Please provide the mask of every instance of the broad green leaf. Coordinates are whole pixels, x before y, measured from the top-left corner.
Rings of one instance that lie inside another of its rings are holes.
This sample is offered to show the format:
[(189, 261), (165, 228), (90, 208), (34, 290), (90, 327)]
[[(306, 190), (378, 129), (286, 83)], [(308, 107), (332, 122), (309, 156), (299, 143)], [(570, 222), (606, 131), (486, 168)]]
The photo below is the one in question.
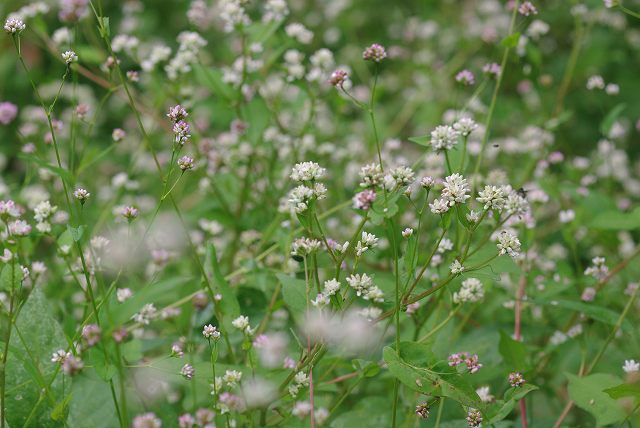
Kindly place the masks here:
[[(616, 325), (619, 318), (619, 313), (604, 307), (598, 306), (592, 303), (585, 303), (567, 300), (554, 300), (552, 305), (557, 307), (574, 310), (574, 311), (581, 312), (593, 319), (610, 325)], [(624, 330), (629, 332), (633, 330), (631, 323), (626, 318), (621, 325)]]
[(9, 291), (13, 289), (17, 291), (20, 285), (22, 278), (23, 273), (21, 268), (19, 264), (10, 262), (4, 265), (1, 271), (0, 276), (0, 290)]
[(605, 389), (604, 392), (608, 394), (612, 398), (616, 399), (626, 397), (633, 397), (640, 400), (640, 383), (636, 383), (634, 384), (623, 384), (610, 388)]
[(507, 417), (511, 412), (515, 406), (516, 402), (526, 396), (530, 392), (539, 389), (537, 386), (529, 384), (524, 384), (523, 386), (516, 388), (511, 388), (505, 392), (504, 399), (496, 401), (496, 402), (488, 407), (487, 412), (490, 418), (489, 423), (495, 423)]
[[(59, 422), (55, 422), (51, 416), (63, 395), (62, 388), (62, 376), (58, 375), (52, 385), (48, 387), (52, 374), (56, 368), (51, 361), (51, 354), (58, 349), (66, 349), (67, 343), (61, 327), (53, 316), (48, 302), (39, 287), (35, 287), (19, 313), (16, 323), (17, 331), (13, 332), (10, 342), (10, 350), (6, 367), (6, 405), (7, 421), (11, 427), (22, 427), (32, 411), (31, 425), (44, 428), (60, 426)], [(33, 409), (43, 392), (44, 396), (37, 409)], [(71, 380), (67, 377), (65, 386), (69, 388)]]
[(69, 232), (74, 242), (77, 242), (81, 240), (85, 228), (86, 227), (82, 225), (75, 228), (69, 225), (67, 225), (67, 229)]
[(508, 367), (505, 367), (510, 371), (524, 371), (528, 369), (528, 356), (530, 353), (524, 343), (515, 340), (504, 332), (502, 330), (500, 334), (499, 351)]
[(506, 37), (501, 41), (501, 45), (506, 48), (515, 48), (518, 44), (520, 37), (520, 32), (516, 32)]
[[(119, 426), (117, 415), (111, 394), (109, 384), (97, 378), (95, 374), (91, 372), (91, 369), (85, 368), (85, 373), (81, 376), (75, 377), (71, 392), (72, 397), (69, 408), (68, 426), (76, 428), (110, 428)], [(131, 390), (129, 393), (134, 394)], [(135, 397), (135, 394), (130, 397)]]
[(282, 286), (283, 299), (289, 309), (294, 316), (302, 314), (306, 311), (307, 306), (306, 287), (305, 281), (280, 273), (276, 275)]
[(608, 374), (594, 374), (584, 377), (580, 377), (566, 373), (569, 380), (568, 392), (571, 399), (575, 401), (576, 405), (594, 416), (598, 425), (602, 426), (612, 424), (621, 421), (626, 417), (626, 413), (618, 403), (608, 394), (603, 390), (619, 385), (621, 382), (619, 378)]
[(610, 230), (634, 230), (640, 228), (640, 206), (631, 212), (627, 213), (613, 210), (601, 212), (594, 217), (589, 224), (590, 228)]

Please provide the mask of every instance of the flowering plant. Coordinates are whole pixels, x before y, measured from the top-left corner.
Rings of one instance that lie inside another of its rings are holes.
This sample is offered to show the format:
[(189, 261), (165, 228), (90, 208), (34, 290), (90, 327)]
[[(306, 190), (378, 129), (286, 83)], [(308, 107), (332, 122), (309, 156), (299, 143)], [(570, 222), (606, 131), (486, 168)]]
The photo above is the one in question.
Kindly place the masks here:
[[(28, 427), (354, 427), (463, 426), (600, 426), (638, 422), (640, 404), (640, 349), (637, 342), (640, 208), (638, 140), (637, 78), (626, 71), (640, 45), (634, 1), (544, 2), (484, 0), (466, 3), (463, 13), (452, 15), (450, 2), (435, 2), (433, 17), (423, 18), (418, 0), (376, 8), (363, 0), (313, 2), (300, 0), (191, 0), (186, 11), (182, 2), (60, 0), (8, 6), (0, 57), (0, 87), (0, 347), (0, 427)], [(372, 40), (360, 47), (363, 34)]]

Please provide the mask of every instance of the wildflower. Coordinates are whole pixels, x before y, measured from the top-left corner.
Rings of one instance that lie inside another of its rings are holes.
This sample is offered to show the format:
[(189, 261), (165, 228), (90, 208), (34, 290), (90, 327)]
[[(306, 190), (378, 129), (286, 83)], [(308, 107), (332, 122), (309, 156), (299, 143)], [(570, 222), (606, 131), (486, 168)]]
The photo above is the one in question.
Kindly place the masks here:
[(20, 34), (26, 27), (26, 26), (22, 20), (14, 18), (10, 18), (6, 20), (4, 25), (4, 29), (7, 34), (14, 35)]
[(476, 122), (472, 119), (467, 117), (463, 117), (456, 121), (453, 125), (453, 129), (461, 135), (461, 136), (466, 137), (470, 135), (478, 126)]
[(562, 211), (559, 212), (559, 221), (562, 223), (568, 223), (574, 220), (575, 218), (575, 211), (570, 209)]
[(176, 144), (183, 145), (189, 142), (191, 137), (190, 130), (190, 125), (183, 120), (179, 120), (174, 124), (173, 129), (175, 136), (174, 140)]
[(509, 374), (508, 378), (509, 382), (512, 387), (518, 387), (522, 386), (525, 382), (525, 380), (520, 372), (514, 372)]
[(145, 304), (140, 311), (132, 316), (132, 319), (136, 322), (144, 325), (148, 325), (151, 319), (157, 315), (157, 310), (153, 304)]
[(625, 373), (631, 373), (640, 372), (640, 362), (636, 362), (635, 360), (625, 360), (625, 362), (623, 366), (623, 369)]
[(119, 303), (122, 303), (128, 299), (133, 295), (132, 291), (128, 288), (118, 288), (116, 291), (116, 298)]
[(481, 214), (480, 212), (475, 210), (471, 210), (466, 216), (467, 220), (471, 223), (476, 223), (480, 220), (481, 216)]
[(429, 189), (433, 188), (435, 184), (435, 179), (434, 181), (433, 177), (427, 176), (423, 177), (422, 177), (420, 181), (420, 186), (424, 188), (425, 189)]
[(588, 287), (583, 290), (583, 291), (581, 295), (581, 300), (586, 301), (584, 302), (589, 302), (594, 300), (596, 293), (596, 289), (592, 287)]
[(499, 255), (507, 254), (511, 257), (514, 258), (518, 257), (521, 245), (519, 240), (516, 235), (511, 232), (507, 230), (503, 230), (498, 236), (498, 240), (497, 247), (499, 251)]
[(232, 321), (232, 325), (239, 330), (240, 330), (247, 335), (251, 335), (253, 332), (250, 326), (248, 317), (241, 315)]
[(599, 75), (593, 75), (588, 78), (587, 82), (586, 87), (589, 90), (600, 89), (604, 89), (605, 87), (605, 83), (603, 77)]
[(497, 78), (501, 73), (501, 67), (499, 64), (495, 63), (487, 63), (483, 68), (483, 72), (489, 76), (490, 77)]
[(86, 201), (91, 195), (88, 191), (83, 188), (79, 188), (75, 190), (73, 194), (76, 199), (77, 199), (83, 206)]
[(589, 266), (584, 272), (585, 275), (591, 276), (599, 280), (606, 278), (609, 272), (608, 268), (605, 264), (605, 258), (601, 257), (596, 257), (592, 259), (592, 266)]
[(68, 358), (73, 354), (67, 352), (61, 349), (56, 351), (52, 354), (51, 362), (61, 364)]
[(457, 144), (458, 140), (459, 134), (452, 126), (446, 125), (438, 125), (431, 133), (431, 138), (430, 143), (433, 149), (437, 151), (450, 150)]
[(169, 108), (169, 112), (167, 113), (167, 117), (171, 119), (174, 123), (176, 123), (185, 119), (188, 117), (188, 112), (179, 104)]
[(402, 231), (402, 235), (404, 238), (408, 238), (412, 236), (414, 231), (413, 230), (412, 228), (406, 228)]
[(373, 44), (366, 48), (363, 52), (362, 56), (364, 60), (371, 61), (378, 63), (387, 57), (387, 54), (385, 49), (382, 45), (378, 44)]
[(222, 379), (227, 385), (228, 387), (232, 387), (236, 386), (239, 381), (240, 383), (240, 381), (242, 377), (242, 372), (235, 370), (226, 370), (226, 371)]
[(322, 245), (321, 241), (309, 238), (298, 238), (292, 243), (291, 250), (291, 255), (305, 256), (313, 253), (317, 251)]
[(483, 299), (484, 295), (484, 291), (482, 283), (479, 279), (475, 278), (468, 278), (462, 282), (461, 289), (457, 292), (454, 293), (453, 298), (454, 303), (477, 302)]
[(398, 187), (406, 186), (412, 183), (414, 179), (414, 171), (408, 167), (400, 166), (391, 170), (389, 174), (384, 177), (385, 187), (388, 189), (392, 189)]
[(194, 165), (194, 159), (188, 156), (184, 156), (179, 159), (178, 159), (177, 163), (179, 167), (183, 172), (192, 169)]
[(433, 201), (434, 202), (429, 204), (430, 209), (432, 213), (436, 214), (441, 215), (447, 212), (450, 208), (449, 204), (446, 200), (442, 199), (436, 199)]
[(122, 216), (130, 222), (134, 220), (138, 217), (139, 213), (138, 209), (132, 206), (126, 206), (122, 211)]
[(353, 199), (353, 204), (354, 208), (358, 209), (367, 210), (370, 208), (376, 197), (376, 193), (371, 189), (367, 189), (363, 191), (356, 194)]
[(78, 357), (72, 356), (74, 355), (70, 355), (62, 362), (62, 368), (64, 373), (69, 376), (73, 376), (80, 372), (83, 369), (84, 365), (83, 361)]
[(333, 71), (328, 81), (332, 86), (338, 87), (342, 88), (345, 82), (347, 81), (348, 77), (348, 72), (344, 70), (340, 69)]
[(203, 329), (203, 333), (202, 333), (205, 338), (209, 339), (214, 338), (212, 339), (217, 340), (219, 339), (221, 334), (217, 329), (216, 327), (210, 324), (206, 325), (205, 325)]
[(99, 326), (95, 324), (89, 324), (84, 326), (82, 330), (82, 336), (85, 341), (89, 347), (96, 345), (100, 341), (101, 335), (101, 330)]
[(465, 268), (464, 267), (457, 258), (456, 260), (452, 261), (454, 262), (450, 265), (450, 268), (451, 274), (455, 275), (459, 274), (463, 272)]
[(8, 102), (0, 102), (0, 124), (7, 125), (11, 123), (16, 117), (18, 112), (18, 108), (15, 104)]
[(10, 235), (17, 236), (25, 236), (30, 233), (32, 229), (30, 225), (26, 221), (22, 220), (17, 220), (8, 224), (8, 230)]
[(123, 140), (126, 136), (126, 132), (123, 129), (119, 128), (115, 128), (112, 132), (112, 138), (114, 142), (119, 142)]
[(524, 1), (520, 6), (518, 9), (519, 13), (524, 16), (537, 15), (538, 12), (535, 6), (529, 1)]
[(469, 409), (466, 419), (468, 426), (473, 428), (480, 427), (483, 420), (481, 412), (475, 409)]
[(304, 185), (301, 185), (296, 187), (289, 192), (288, 199), (289, 206), (297, 213), (301, 213), (305, 212), (308, 208), (315, 195), (314, 190)]
[(133, 418), (132, 424), (132, 428), (161, 428), (162, 422), (154, 413), (150, 412), (144, 414), (138, 415)]
[(458, 82), (466, 86), (470, 86), (474, 84), (475, 82), (475, 78), (474, 74), (470, 71), (466, 69), (465, 69), (456, 74), (455, 79)]
[(65, 51), (65, 52), (61, 54), (62, 58), (67, 65), (78, 61), (78, 57), (76, 53), (73, 51)]
[(457, 203), (465, 203), (470, 196), (468, 195), (469, 189), (467, 180), (461, 175), (457, 173), (455, 173), (445, 178), (443, 191), (442, 192), (442, 198), (447, 201), (450, 206), (453, 206)]
[(302, 419), (311, 413), (312, 408), (311, 404), (307, 401), (299, 401), (294, 404), (292, 411), (292, 415), (293, 415), (301, 419)]
[(356, 295), (360, 296), (364, 293), (366, 293), (369, 288), (373, 286), (373, 282), (372, 278), (365, 273), (361, 274), (353, 274), (349, 276), (346, 280), (350, 287), (351, 287), (356, 291)]
[(482, 402), (488, 403), (493, 401), (495, 397), (494, 396), (490, 394), (490, 387), (488, 386), (484, 386), (477, 389), (476, 392), (480, 398)]
[(314, 162), (309, 161), (305, 162), (299, 163), (294, 166), (290, 176), (291, 180), (303, 182), (306, 181), (311, 181), (321, 179), (324, 175), (326, 170)]
[(195, 369), (190, 364), (186, 364), (181, 368), (180, 373), (185, 379), (190, 380), (192, 379), (195, 373)]
[(430, 411), (430, 407), (427, 403), (423, 403), (418, 405), (417, 404), (415, 412), (420, 418), (425, 419), (429, 417)]
[(479, 192), (476, 200), (484, 205), (485, 210), (491, 209), (500, 210), (504, 207), (505, 201), (505, 196), (503, 188), (501, 187), (490, 185), (486, 185), (484, 189)]
[(378, 164), (372, 163), (362, 167), (359, 173), (360, 179), (361, 177), (360, 187), (366, 188), (373, 187), (377, 186), (383, 182), (384, 176), (381, 166)]
[(181, 428), (191, 428), (193, 427), (195, 423), (195, 418), (190, 414), (186, 413), (181, 415), (178, 418), (178, 427)]

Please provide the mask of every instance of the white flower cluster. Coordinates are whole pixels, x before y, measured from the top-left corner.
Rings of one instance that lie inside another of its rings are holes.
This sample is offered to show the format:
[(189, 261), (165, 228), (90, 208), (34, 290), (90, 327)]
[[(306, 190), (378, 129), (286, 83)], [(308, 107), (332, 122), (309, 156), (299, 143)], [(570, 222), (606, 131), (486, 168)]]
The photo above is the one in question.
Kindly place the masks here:
[(36, 229), (42, 233), (49, 233), (51, 230), (51, 226), (49, 222), (50, 218), (55, 214), (57, 210), (57, 206), (52, 206), (48, 200), (46, 200), (37, 204), (34, 209), (34, 218), (37, 222)]
[(484, 291), (482, 282), (476, 278), (468, 278), (462, 282), (461, 287), (459, 291), (454, 293), (453, 300), (455, 304), (470, 302), (477, 302), (483, 299), (484, 295)]
[(444, 185), (440, 199), (436, 199), (429, 205), (433, 214), (443, 214), (455, 205), (464, 203), (470, 198), (469, 194), (469, 186), (467, 181), (461, 174), (455, 173), (445, 178)]
[(450, 266), (450, 271), (452, 275), (456, 275), (460, 274), (464, 272), (465, 268), (460, 262), (458, 259), (455, 259)]
[(478, 128), (477, 123), (472, 119), (468, 117), (461, 117), (458, 121), (454, 123), (453, 128), (457, 133), (463, 137), (469, 136), (472, 132)]
[(438, 125), (431, 133), (431, 147), (436, 151), (441, 151), (450, 150), (458, 143), (459, 132), (453, 127), (449, 125)]
[(251, 20), (242, 5), (244, 1), (238, 0), (221, 0), (219, 3), (219, 10), (220, 8), (219, 16), (224, 23), (224, 31), (228, 33), (232, 32), (236, 28), (240, 26), (246, 26), (251, 24)]
[(309, 378), (307, 374), (301, 371), (299, 371), (294, 377), (293, 382), (289, 385), (288, 390), (291, 396), (295, 398), (299, 392), (300, 389), (309, 386), (310, 382)]
[(201, 48), (207, 45), (207, 41), (195, 32), (184, 31), (179, 34), (177, 38), (179, 45), (178, 49), (175, 55), (165, 67), (165, 71), (170, 80), (176, 80), (179, 75), (187, 73), (191, 71), (191, 64), (197, 62), (197, 57)]
[(486, 185), (483, 190), (479, 191), (476, 200), (482, 204), (484, 204), (484, 209), (487, 210), (491, 209), (499, 211), (503, 209), (506, 201), (505, 198), (505, 191), (502, 186)]
[(605, 257), (594, 257), (592, 260), (592, 266), (589, 266), (584, 272), (585, 275), (591, 276), (599, 280), (603, 280), (607, 276), (609, 272), (608, 268), (605, 264)]
[(362, 167), (359, 173), (360, 179), (361, 177), (360, 187), (366, 188), (375, 187), (381, 184), (384, 178), (384, 175), (381, 166), (378, 164), (372, 163)]
[(371, 277), (366, 274), (353, 274), (346, 279), (348, 284), (356, 291), (356, 295), (365, 299), (380, 303), (384, 302), (384, 293), (377, 286), (373, 285), (373, 281)]
[(150, 303), (151, 304), (145, 304), (140, 311), (132, 316), (132, 319), (136, 322), (144, 325), (148, 325), (151, 319), (153, 319), (157, 314), (157, 310), (154, 305)]
[(248, 317), (243, 315), (240, 315), (240, 316), (233, 320), (232, 322), (232, 326), (241, 331), (245, 334), (245, 335), (250, 336), (254, 333), (254, 329), (251, 328)]
[(403, 166), (399, 166), (391, 170), (384, 178), (384, 185), (386, 189), (392, 191), (398, 188), (409, 185), (414, 181), (415, 173), (411, 168)]
[(302, 213), (306, 211), (311, 203), (316, 200), (323, 200), (326, 196), (327, 190), (324, 184), (315, 181), (321, 179), (325, 173), (325, 169), (321, 167), (315, 162), (303, 162), (295, 165), (290, 176), (293, 180), (305, 183), (296, 187), (289, 192), (287, 200), (289, 207), (297, 213)]
[(499, 251), (499, 255), (507, 254), (511, 257), (514, 258), (518, 257), (521, 245), (521, 244), (518, 238), (515, 234), (508, 230), (504, 230), (497, 236), (497, 247)]
[(284, 0), (267, 0), (264, 9), (264, 13), (262, 17), (262, 22), (279, 22), (284, 21), (285, 17), (289, 15), (289, 10), (287, 4)]
[(291, 248), (291, 254), (299, 256), (305, 256), (317, 251), (322, 245), (321, 241), (309, 238), (303, 237), (304, 238), (299, 238), (293, 241)]
[(357, 242), (356, 248), (356, 256), (359, 257), (366, 251), (371, 248), (375, 248), (378, 243), (378, 238), (374, 235), (363, 231), (362, 233), (361, 240)]
[(309, 30), (303, 25), (299, 23), (290, 23), (285, 28), (285, 33), (290, 37), (302, 44), (310, 44), (313, 39), (313, 33)]
[(336, 294), (339, 290), (341, 285), (335, 278), (330, 280), (325, 281), (324, 284), (323, 292), (318, 294), (315, 300), (311, 302), (313, 306), (318, 307), (322, 307), (328, 305), (330, 301), (330, 297)]

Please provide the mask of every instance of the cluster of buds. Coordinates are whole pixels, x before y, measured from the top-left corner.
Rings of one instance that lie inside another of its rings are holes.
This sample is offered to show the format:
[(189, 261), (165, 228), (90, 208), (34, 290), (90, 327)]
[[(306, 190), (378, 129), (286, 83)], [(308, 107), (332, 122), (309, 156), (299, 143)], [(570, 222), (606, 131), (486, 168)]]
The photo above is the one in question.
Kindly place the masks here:
[(189, 142), (191, 137), (190, 130), (190, 126), (185, 120), (188, 116), (187, 112), (181, 105), (177, 105), (170, 108), (167, 116), (174, 124), (172, 129), (174, 133), (175, 137), (174, 142), (181, 146)]
[(477, 354), (472, 355), (466, 352), (465, 352), (451, 354), (448, 358), (449, 366), (454, 367), (464, 364), (471, 374), (478, 372), (483, 365), (479, 362), (479, 358)]
[(514, 372), (509, 374), (508, 379), (509, 382), (512, 387), (519, 387), (521, 386), (526, 382), (524, 378), (521, 373), (517, 372)]

